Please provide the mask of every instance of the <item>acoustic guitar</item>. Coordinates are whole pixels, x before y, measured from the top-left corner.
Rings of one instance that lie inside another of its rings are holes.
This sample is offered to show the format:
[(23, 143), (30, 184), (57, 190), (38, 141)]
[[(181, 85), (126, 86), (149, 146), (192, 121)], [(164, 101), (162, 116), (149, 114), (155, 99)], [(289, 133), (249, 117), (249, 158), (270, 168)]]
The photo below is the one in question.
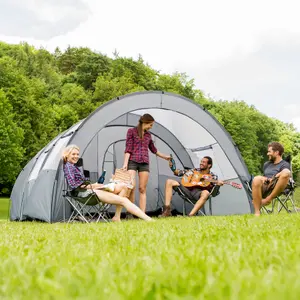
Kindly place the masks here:
[[(182, 185), (186, 187), (194, 187), (198, 186), (203, 187), (207, 187), (212, 183), (217, 183), (218, 181), (219, 180), (212, 179), (212, 175), (208, 174), (201, 174), (200, 172), (193, 170), (188, 170), (183, 176), (181, 182)], [(242, 189), (242, 184), (237, 183), (228, 181), (223, 181), (224, 184), (227, 184), (233, 187), (238, 189)]]

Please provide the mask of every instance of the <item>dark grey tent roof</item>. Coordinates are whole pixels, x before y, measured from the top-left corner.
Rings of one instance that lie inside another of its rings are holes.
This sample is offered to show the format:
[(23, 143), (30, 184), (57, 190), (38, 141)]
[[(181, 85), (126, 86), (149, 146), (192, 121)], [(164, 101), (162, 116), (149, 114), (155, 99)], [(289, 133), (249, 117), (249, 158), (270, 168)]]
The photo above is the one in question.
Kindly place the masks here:
[[(56, 138), (37, 154), (26, 166), (20, 174), (14, 186), (12, 196), (11, 220), (22, 220), (30, 218), (40, 219), (49, 222), (61, 221), (64, 216), (70, 214), (70, 208), (64, 202), (62, 195), (64, 181), (62, 169), (61, 156), (64, 147), (71, 143), (79, 146), (84, 160), (84, 167), (90, 171), (92, 179), (96, 180), (104, 167), (111, 174), (116, 167), (122, 167), (126, 135), (129, 127), (136, 126), (139, 116), (146, 112), (152, 114), (156, 121), (151, 131), (155, 144), (160, 151), (166, 153), (172, 153), (179, 168), (198, 166), (201, 158), (205, 155), (209, 155), (213, 158), (214, 164), (212, 171), (218, 174), (220, 179), (244, 183), (250, 176), (238, 150), (230, 136), (214, 117), (193, 101), (174, 94), (161, 92), (145, 92), (126, 95), (110, 101), (100, 107), (89, 116)], [(165, 160), (158, 159), (155, 155), (150, 155), (150, 176), (147, 191), (147, 211), (153, 211), (162, 207), (164, 194), (164, 181), (173, 176)], [(220, 195), (213, 199), (213, 214), (219, 215), (251, 213), (252, 205), (246, 190), (236, 190), (228, 186), (222, 186)], [(175, 197), (173, 204), (178, 211), (182, 211), (182, 201)]]

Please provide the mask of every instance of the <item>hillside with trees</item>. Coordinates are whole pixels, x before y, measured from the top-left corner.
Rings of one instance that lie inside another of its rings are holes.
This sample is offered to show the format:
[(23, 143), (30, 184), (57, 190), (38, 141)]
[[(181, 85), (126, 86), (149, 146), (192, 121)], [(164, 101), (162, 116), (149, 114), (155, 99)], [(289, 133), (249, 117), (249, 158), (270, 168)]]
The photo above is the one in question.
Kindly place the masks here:
[(52, 53), (42, 49), (37, 49), (25, 43), (17, 45), (11, 45), (0, 41), (0, 194), (9, 194), (18, 173), (37, 152), (59, 133), (68, 128), (76, 122), (86, 117), (93, 111), (104, 103), (118, 96), (138, 91), (151, 90), (158, 90), (176, 93), (191, 99), (200, 104), (214, 115), (230, 134), (239, 148), (251, 174), (257, 174), (261, 172), (261, 167), (266, 158), (266, 147), (269, 142), (275, 140), (283, 144), (287, 153), (293, 156), (293, 172), (295, 179), (300, 169), (300, 135), (292, 124), (287, 124), (267, 116), (258, 111), (254, 106), (249, 106), (243, 101), (217, 101), (208, 98), (199, 90), (195, 88), (194, 81), (184, 73), (164, 74), (150, 67), (141, 56), (137, 59), (120, 57), (116, 51), (113, 58), (86, 48), (74, 48), (70, 47), (63, 51), (58, 48)]

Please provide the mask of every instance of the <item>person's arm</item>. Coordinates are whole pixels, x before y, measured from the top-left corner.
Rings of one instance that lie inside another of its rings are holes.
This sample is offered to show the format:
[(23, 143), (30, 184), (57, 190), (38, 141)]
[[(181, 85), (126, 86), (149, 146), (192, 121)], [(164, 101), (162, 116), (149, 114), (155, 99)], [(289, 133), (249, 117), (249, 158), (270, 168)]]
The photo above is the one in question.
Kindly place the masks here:
[(127, 170), (129, 160), (131, 153), (132, 155), (133, 147), (133, 133), (131, 129), (130, 128), (127, 132), (126, 141), (126, 145), (125, 149), (124, 160), (122, 169), (125, 170)]
[(218, 175), (214, 174), (212, 176), (213, 181), (214, 180), (215, 180), (217, 181), (213, 184), (212, 182), (212, 186), (213, 185), (223, 186), (224, 184), (224, 182), (218, 179)]
[(124, 160), (122, 169), (125, 170), (127, 170), (129, 159), (131, 154), (127, 152), (127, 153), (124, 154)]
[(175, 175), (179, 177), (181, 177), (185, 174), (185, 170), (181, 170), (177, 169), (173, 172), (174, 174)]
[(156, 156), (157, 156), (161, 158), (166, 160), (170, 160), (170, 155), (167, 155), (162, 153), (158, 151), (156, 152)]
[(149, 144), (149, 149), (152, 153), (161, 158), (166, 160), (170, 160), (170, 155), (162, 154), (164, 153), (159, 152), (155, 146), (153, 141), (151, 137)]
[(67, 163), (65, 167), (65, 173), (66, 179), (68, 183), (69, 186), (73, 189), (75, 189), (82, 185), (82, 183), (85, 181), (83, 180), (79, 185), (77, 181), (76, 183), (75, 176), (75, 168), (72, 164), (68, 163)]

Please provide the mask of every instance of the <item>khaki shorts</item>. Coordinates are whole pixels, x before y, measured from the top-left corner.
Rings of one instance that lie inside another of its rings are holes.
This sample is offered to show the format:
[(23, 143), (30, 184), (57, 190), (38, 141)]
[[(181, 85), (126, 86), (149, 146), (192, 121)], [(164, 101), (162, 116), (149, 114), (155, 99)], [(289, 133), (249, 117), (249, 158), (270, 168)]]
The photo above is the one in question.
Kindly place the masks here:
[(265, 198), (270, 195), (272, 191), (276, 185), (278, 181), (278, 177), (277, 179), (276, 177), (272, 179), (271, 182), (265, 182), (262, 187), (262, 197)]

